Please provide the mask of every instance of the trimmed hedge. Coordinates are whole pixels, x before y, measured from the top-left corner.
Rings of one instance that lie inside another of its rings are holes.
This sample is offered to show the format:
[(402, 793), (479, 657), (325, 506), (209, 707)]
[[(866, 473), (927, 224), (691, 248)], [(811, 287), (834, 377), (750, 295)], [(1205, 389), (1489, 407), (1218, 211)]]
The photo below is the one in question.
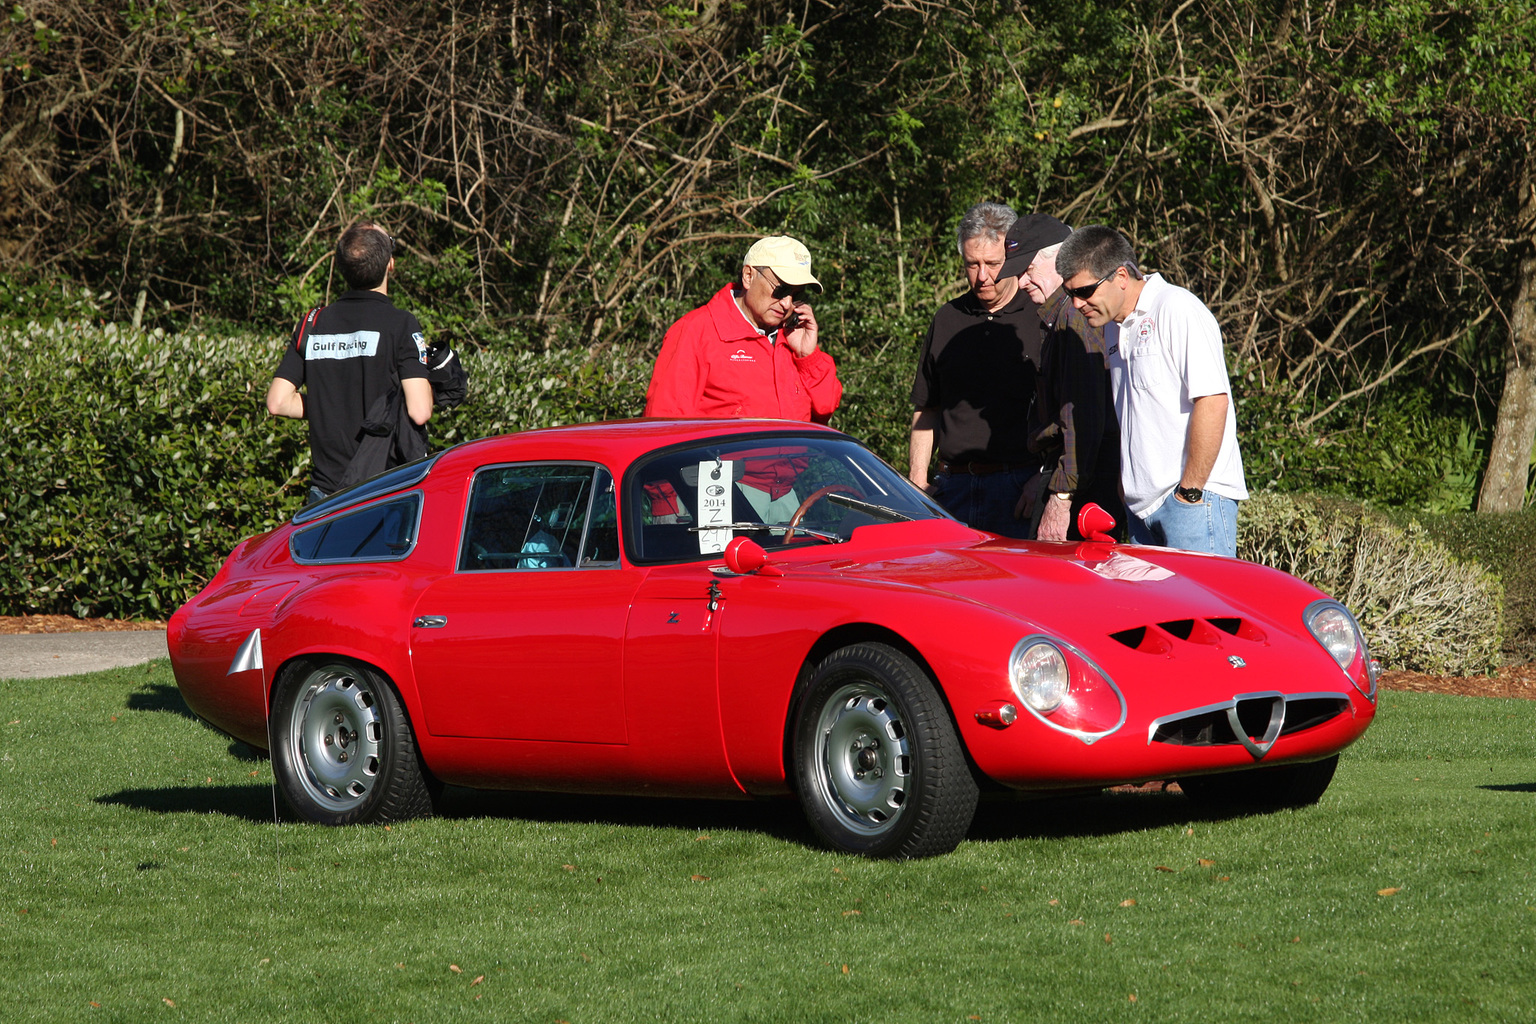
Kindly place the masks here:
[[(0, 331), (0, 355), (8, 396), (0, 450), (13, 482), (0, 493), (0, 528), (6, 557), (0, 565), (0, 612), (163, 617), (203, 585), (241, 538), (284, 522), (302, 503), (309, 463), (305, 423), (268, 417), (262, 400), (286, 338), (281, 335), (138, 334), (100, 325), (61, 323)], [(1489, 574), (1452, 558), (1417, 526), (1393, 527), (1382, 517), (1338, 501), (1258, 494), (1240, 514), (1240, 554), (1296, 574), (1340, 598), (1362, 619), (1376, 654), (1390, 667), (1462, 672), (1490, 668), (1499, 649), (1499, 587)], [(429, 428), (434, 448), (485, 435), (567, 423), (640, 415), (651, 361), (581, 350), (463, 352), (471, 378), (470, 399), (460, 408), (435, 416)], [(838, 355), (846, 396), (833, 424), (864, 441), (895, 466), (904, 468), (910, 419), (909, 388), (918, 346), (894, 354)]]
[[(0, 535), (6, 556), (0, 566), (0, 614), (53, 613), (163, 618), (206, 583), (238, 540), (286, 521), (302, 503), (309, 467), (306, 423), (268, 417), (263, 399), (286, 336), (135, 333), (110, 324), (56, 323), (0, 331), (0, 359), (8, 395), (0, 452), (12, 482), (0, 492)], [(651, 363), (605, 354), (560, 350), (462, 352), (471, 377), (470, 399), (458, 409), (435, 415), (429, 429), (434, 449), (476, 437), (558, 424), (640, 416)], [(904, 358), (839, 357), (848, 388), (835, 425), (878, 446), (887, 459), (904, 463), (909, 415), (905, 401), (916, 349)]]
[(1374, 655), (1388, 668), (1448, 675), (1469, 675), (1494, 671), (1501, 649), (1503, 588), (1496, 576), (1475, 562), (1459, 559), (1431, 538), (1417, 522), (1398, 525), (1383, 514), (1340, 499), (1311, 495), (1291, 495), (1263, 492), (1243, 503), (1239, 519), (1238, 556), (1290, 572), (1338, 599), (1358, 617)]
[(1459, 512), (1441, 516), (1414, 516), (1430, 537), (1461, 557), (1474, 559), (1501, 579), (1504, 587), (1505, 640), (1503, 653), (1506, 661), (1513, 663), (1536, 661), (1536, 508), (1528, 508), (1519, 512), (1501, 513)]
[(5, 612), (163, 617), (204, 583), (239, 537), (271, 527), (296, 506), (300, 489), (284, 487), (308, 459), (303, 436), (264, 416), (265, 382), (252, 372), (254, 347), (249, 340), (193, 336), (128, 335), (111, 326), (56, 325), (0, 333), (7, 399), (0, 450), (11, 480), (0, 493), (0, 524), (6, 556), (0, 568), (0, 604)]

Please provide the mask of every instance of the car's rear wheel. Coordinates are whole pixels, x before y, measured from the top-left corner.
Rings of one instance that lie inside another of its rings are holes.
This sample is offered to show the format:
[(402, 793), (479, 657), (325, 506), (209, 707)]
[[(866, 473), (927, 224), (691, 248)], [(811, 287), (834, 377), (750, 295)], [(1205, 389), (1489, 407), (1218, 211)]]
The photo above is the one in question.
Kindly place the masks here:
[(851, 645), (830, 655), (817, 667), (800, 696), (791, 738), (797, 791), (811, 826), (826, 843), (839, 850), (873, 857), (916, 858), (951, 852), (965, 836), (975, 812), (979, 791), (943, 701), (927, 676), (911, 659), (890, 646), (872, 643)]
[(301, 817), (320, 824), (335, 825), (403, 820), (432, 814), (431, 784), (420, 762), (409, 719), (389, 682), (373, 669), (345, 658), (298, 659), (285, 667), (274, 689), (272, 709), (272, 758), (275, 777), (289, 804)]
[(1229, 773), (1182, 778), (1178, 780), (1180, 787), (1192, 800), (1211, 806), (1268, 809), (1308, 806), (1317, 802), (1329, 786), (1338, 764), (1338, 754), (1313, 762), (1249, 769)]

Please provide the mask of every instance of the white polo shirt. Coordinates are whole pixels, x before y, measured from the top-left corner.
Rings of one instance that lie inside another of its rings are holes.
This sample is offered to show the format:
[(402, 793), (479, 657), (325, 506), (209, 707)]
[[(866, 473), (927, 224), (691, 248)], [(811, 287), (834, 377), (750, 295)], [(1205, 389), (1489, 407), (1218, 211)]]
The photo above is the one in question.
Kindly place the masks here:
[[(1158, 509), (1179, 484), (1185, 461), (1189, 423), (1196, 397), (1232, 393), (1224, 360), (1220, 328), (1210, 310), (1188, 290), (1169, 284), (1160, 274), (1148, 275), (1136, 308), (1120, 323), (1118, 341), (1108, 346), (1108, 358), (1120, 431), (1124, 497), (1130, 512), (1144, 517)], [(1248, 498), (1236, 433), (1234, 404), (1229, 399), (1222, 443), (1205, 488), (1235, 501)]]

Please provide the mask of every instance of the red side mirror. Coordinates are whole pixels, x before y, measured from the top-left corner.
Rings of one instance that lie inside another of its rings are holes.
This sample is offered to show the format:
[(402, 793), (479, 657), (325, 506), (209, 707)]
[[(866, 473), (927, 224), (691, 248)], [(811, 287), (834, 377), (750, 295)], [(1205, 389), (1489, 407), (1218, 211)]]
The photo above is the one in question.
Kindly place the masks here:
[(738, 575), (757, 574), (764, 576), (782, 576), (782, 570), (768, 565), (766, 553), (760, 545), (748, 537), (738, 537), (729, 542), (724, 552), (724, 558), (727, 568)]
[(1079, 512), (1077, 525), (1079, 532), (1086, 540), (1105, 543), (1114, 543), (1114, 539), (1110, 532), (1116, 525), (1113, 517), (1099, 505), (1091, 502), (1084, 505)]

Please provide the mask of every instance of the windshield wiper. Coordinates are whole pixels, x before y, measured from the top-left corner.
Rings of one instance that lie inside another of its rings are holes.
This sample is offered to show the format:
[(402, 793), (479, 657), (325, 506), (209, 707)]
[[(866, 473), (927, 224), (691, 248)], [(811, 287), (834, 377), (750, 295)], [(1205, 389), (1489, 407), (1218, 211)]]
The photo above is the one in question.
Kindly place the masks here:
[(831, 493), (826, 496), (828, 501), (890, 521), (913, 521), (913, 516), (885, 506), (857, 499), (841, 493)]
[[(760, 532), (788, 531), (788, 524), (771, 524), (739, 522), (712, 526), (693, 526), (688, 528), (688, 532), (698, 533), (713, 530), (748, 531)], [(837, 534), (801, 525), (797, 525), (794, 529), (796, 535), (805, 535), (829, 543), (842, 543), (844, 538)]]

